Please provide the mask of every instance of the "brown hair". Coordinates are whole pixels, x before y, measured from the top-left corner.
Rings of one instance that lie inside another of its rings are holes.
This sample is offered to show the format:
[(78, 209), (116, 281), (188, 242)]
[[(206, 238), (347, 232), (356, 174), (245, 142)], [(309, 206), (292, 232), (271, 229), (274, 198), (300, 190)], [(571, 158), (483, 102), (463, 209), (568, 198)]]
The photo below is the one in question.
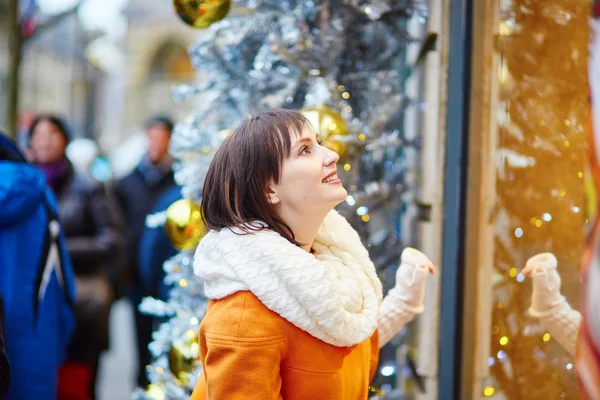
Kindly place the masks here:
[(249, 225), (254, 221), (261, 220), (267, 224), (267, 228), (275, 231), (295, 245), (302, 245), (295, 240), (293, 231), (275, 212), (266, 195), (268, 180), (279, 183), (283, 161), (289, 156), (292, 144), (292, 135), (300, 135), (304, 127), (310, 125), (306, 118), (298, 111), (280, 109), (265, 112), (249, 120), (236, 129), (223, 143), (217, 151), (208, 170), (204, 184), (201, 204), (204, 224), (209, 229), (216, 230), (235, 227), (247, 233), (264, 229), (261, 225)]
[(59, 132), (63, 137), (67, 145), (70, 141), (71, 135), (67, 123), (64, 119), (57, 115), (49, 114), (42, 114), (37, 116), (30, 126), (28, 132), (28, 137), (27, 135), (28, 142), (30, 142), (35, 132), (35, 128), (43, 121), (47, 121), (53, 125)]

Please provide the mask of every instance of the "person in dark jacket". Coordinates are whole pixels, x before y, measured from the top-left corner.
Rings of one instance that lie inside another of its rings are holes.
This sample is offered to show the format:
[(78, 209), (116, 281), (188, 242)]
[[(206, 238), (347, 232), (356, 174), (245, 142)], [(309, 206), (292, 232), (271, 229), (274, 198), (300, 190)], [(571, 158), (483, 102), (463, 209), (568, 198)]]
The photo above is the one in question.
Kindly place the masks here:
[(4, 336), (4, 308), (3, 299), (0, 294), (0, 399), (4, 399), (8, 391), (10, 384), (10, 365), (6, 351)]
[[(165, 226), (160, 226), (152, 227), (146, 226), (144, 230), (140, 241), (138, 261), (140, 282), (140, 297), (151, 297), (165, 301), (167, 301), (171, 286), (165, 282), (166, 274), (163, 267), (164, 262), (178, 253), (172, 244), (166, 233)], [(165, 212), (168, 207), (174, 202), (182, 198), (181, 192), (181, 188), (177, 186), (173, 186), (160, 196), (150, 214)], [(158, 329), (159, 325), (167, 320), (163, 317), (145, 316), (151, 319), (151, 328), (146, 331), (144, 336), (138, 336), (138, 341), (147, 348), (152, 340), (152, 332)]]
[(44, 174), (36, 168), (27, 164), (15, 144), (0, 134), (0, 294), (3, 298), (5, 315), (4, 335), (7, 353), (11, 366), (11, 381), (6, 400), (55, 400), (59, 368), (63, 361), (75, 326), (74, 306), (75, 296), (75, 282), (74, 273), (65, 243), (64, 231), (58, 220), (56, 202), (50, 189), (46, 187)]
[(99, 358), (102, 352), (108, 348), (109, 328), (109, 313), (113, 298), (112, 288), (110, 280), (124, 253), (124, 241), (119, 213), (116, 204), (106, 193), (103, 186), (90, 177), (75, 170), (65, 154), (69, 138), (67, 126), (60, 118), (50, 115), (42, 115), (35, 120), (30, 128), (29, 141), (30, 153), (35, 163), (44, 173), (47, 183), (57, 196), (59, 204), (59, 215), (64, 227), (68, 250), (74, 265), (76, 275), (78, 300), (76, 309), (77, 329), (69, 348), (68, 359), (61, 372), (59, 390), (59, 397), (95, 398), (95, 387)]
[[(165, 274), (163, 267), (164, 262), (178, 253), (166, 233), (165, 227), (161, 225), (156, 227), (145, 227), (140, 242), (140, 246), (138, 260), (140, 279), (140, 283), (142, 287), (142, 297), (150, 296), (165, 301), (167, 300), (170, 287), (164, 282)], [(180, 186), (172, 186), (160, 196), (150, 214), (165, 212), (169, 206), (178, 200), (182, 199), (181, 190)]]
[(171, 120), (163, 116), (157, 116), (150, 119), (146, 125), (149, 145), (146, 153), (134, 170), (129, 174), (114, 184), (114, 192), (125, 218), (127, 242), (127, 277), (128, 285), (127, 294), (134, 307), (138, 356), (138, 374), (137, 385), (144, 387), (149, 383), (146, 374), (146, 367), (152, 359), (147, 345), (151, 338), (153, 327), (153, 318), (140, 313), (138, 307), (143, 295), (143, 290), (139, 272), (138, 258), (141, 237), (145, 226), (145, 220), (160, 196), (175, 184), (172, 169), (173, 160), (168, 151), (173, 125)]

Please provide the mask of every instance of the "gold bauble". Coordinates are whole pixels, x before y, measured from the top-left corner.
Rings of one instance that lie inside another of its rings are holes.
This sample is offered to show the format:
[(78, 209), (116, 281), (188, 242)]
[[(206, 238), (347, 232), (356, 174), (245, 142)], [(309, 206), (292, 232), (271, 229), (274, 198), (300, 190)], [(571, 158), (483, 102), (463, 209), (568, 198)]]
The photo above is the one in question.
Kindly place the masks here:
[(213, 23), (222, 20), (229, 12), (231, 5), (231, 0), (173, 0), (174, 7), (180, 18), (187, 24), (195, 28), (207, 28)]
[(198, 361), (199, 347), (197, 340), (197, 336), (183, 343), (173, 344), (169, 352), (168, 358), (170, 371), (182, 384), (186, 385), (189, 383), (186, 374), (193, 371), (197, 367), (200, 362)]
[(348, 148), (347, 144), (340, 141), (338, 137), (344, 137), (349, 135), (346, 123), (339, 113), (328, 107), (322, 106), (320, 107), (312, 107), (301, 110), (301, 113), (305, 116), (321, 139), (324, 146), (336, 152), (342, 158), (346, 153)]
[(202, 222), (200, 205), (188, 199), (183, 199), (177, 201), (170, 205), (166, 211), (166, 218), (165, 227), (167, 235), (176, 249), (183, 250), (190, 250), (195, 248), (207, 232), (207, 230)]
[(146, 396), (152, 400), (166, 400), (166, 397), (164, 385), (161, 383), (152, 383), (147, 386), (146, 391)]
[(385, 391), (378, 387), (373, 385), (369, 385), (368, 388), (368, 390), (369, 398), (374, 397), (378, 398), (382, 398), (386, 395)]

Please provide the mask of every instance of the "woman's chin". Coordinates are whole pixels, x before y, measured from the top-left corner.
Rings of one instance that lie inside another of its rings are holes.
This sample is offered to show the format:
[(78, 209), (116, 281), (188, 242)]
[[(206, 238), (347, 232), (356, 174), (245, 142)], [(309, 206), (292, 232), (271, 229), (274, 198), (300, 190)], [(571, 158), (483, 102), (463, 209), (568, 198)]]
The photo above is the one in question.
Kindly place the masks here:
[(335, 205), (337, 205), (341, 203), (347, 199), (348, 193), (346, 189), (340, 184), (338, 188), (335, 188), (335, 193), (333, 197), (335, 198)]

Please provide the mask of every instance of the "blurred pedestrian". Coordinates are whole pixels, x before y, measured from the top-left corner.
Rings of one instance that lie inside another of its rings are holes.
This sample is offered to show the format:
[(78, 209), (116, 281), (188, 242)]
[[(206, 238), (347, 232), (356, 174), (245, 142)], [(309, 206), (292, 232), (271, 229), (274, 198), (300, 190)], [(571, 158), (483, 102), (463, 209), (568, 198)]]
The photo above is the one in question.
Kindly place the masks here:
[[(160, 225), (161, 226), (151, 227), (146, 226), (143, 231), (140, 242), (138, 261), (142, 297), (150, 296), (165, 301), (168, 299), (168, 293), (170, 288), (164, 281), (166, 275), (163, 266), (164, 262), (178, 253), (166, 233), (164, 226)], [(178, 200), (182, 199), (181, 188), (174, 185), (163, 193), (159, 198), (151, 212), (152, 214), (165, 212), (169, 206)], [(156, 323), (153, 328), (156, 329)]]
[(87, 175), (75, 170), (72, 164), (66, 157), (66, 150), (70, 137), (66, 123), (55, 115), (41, 115), (33, 122), (29, 134), (29, 149), (34, 162), (44, 173), (47, 183), (57, 196), (59, 204), (59, 215), (64, 227), (68, 250), (73, 262), (76, 276), (78, 301), (76, 308), (77, 328), (69, 349), (67, 362), (61, 372), (59, 390), (59, 399), (94, 399), (97, 372), (100, 354), (109, 346), (109, 313), (113, 298), (111, 276), (115, 275), (124, 251), (124, 242), (118, 209), (115, 202), (109, 198), (103, 186)]
[(0, 399), (4, 399), (8, 391), (10, 384), (10, 364), (6, 352), (4, 334), (4, 308), (3, 299), (0, 294)]
[[(0, 134), (0, 226), (0, 294), (4, 303), (4, 334), (6, 349), (11, 368), (10, 386), (6, 400), (55, 400), (59, 367), (64, 360), (75, 325), (74, 310), (75, 285), (73, 268), (66, 248), (63, 228), (58, 221), (56, 201), (50, 189), (46, 187), (44, 174), (33, 166), (28, 165), (16, 145)], [(6, 371), (4, 362), (0, 350), (0, 371)], [(6, 375), (0, 372), (0, 381), (4, 381)], [(0, 393), (7, 388), (0, 382)]]
[(172, 169), (173, 159), (168, 152), (173, 123), (169, 118), (162, 116), (155, 116), (146, 123), (146, 130), (148, 137), (148, 148), (146, 153), (134, 170), (116, 183), (114, 188), (116, 197), (122, 209), (126, 223), (128, 258), (128, 287), (127, 294), (134, 307), (138, 356), (138, 374), (137, 385), (144, 387), (148, 384), (146, 373), (146, 366), (151, 362), (151, 356), (148, 349), (153, 329), (153, 317), (139, 313), (138, 306), (143, 295), (143, 287), (140, 277), (140, 268), (138, 261), (141, 237), (145, 227), (146, 216), (151, 212), (159, 197), (167, 190), (175, 185)]

